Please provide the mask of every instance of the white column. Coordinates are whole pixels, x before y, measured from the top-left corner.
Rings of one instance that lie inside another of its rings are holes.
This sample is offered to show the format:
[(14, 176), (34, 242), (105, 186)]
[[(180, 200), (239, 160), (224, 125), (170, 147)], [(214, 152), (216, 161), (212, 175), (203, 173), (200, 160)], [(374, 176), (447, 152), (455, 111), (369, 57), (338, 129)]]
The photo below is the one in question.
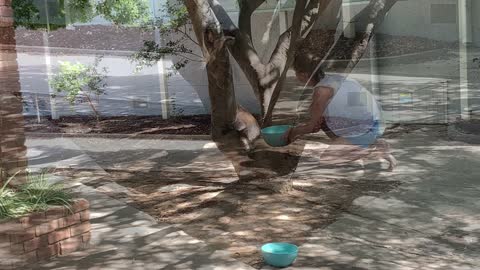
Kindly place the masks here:
[[(157, 63), (158, 76), (159, 80), (160, 93), (161, 113), (163, 119), (169, 119), (169, 111), (170, 103), (168, 91), (168, 76), (165, 66), (164, 58), (161, 58)], [(160, 33), (158, 27), (155, 27), (155, 41), (159, 46), (163, 46), (163, 40)], [(156, 23), (157, 23), (157, 12), (160, 7), (156, 6), (156, 1), (165, 2), (161, 0), (152, 0), (151, 4), (153, 9), (152, 13)]]
[(342, 20), (344, 32), (344, 36), (347, 38), (355, 38), (356, 33), (355, 30), (355, 24), (351, 22), (351, 18), (352, 19), (354, 15), (351, 7), (352, 3), (347, 2), (342, 4)]
[(370, 66), (370, 70), (371, 88), (372, 86), (371, 92), (379, 98), (380, 98), (381, 92), (380, 94), (379, 80), (380, 82), (379, 75), (377, 58), (376, 49), (376, 40), (375, 33), (373, 37), (370, 41), (369, 45), (370, 51), (369, 50)]
[(47, 82), (49, 93), (50, 106), (51, 114), (52, 119), (58, 119), (59, 117), (56, 106), (56, 98), (51, 96), (55, 94), (55, 93), (51, 86), (50, 85), (50, 81), (52, 73), (51, 61), (49, 45), (49, 38), (48, 36), (50, 32), (48, 4), (46, 0), (44, 0), (44, 4), (46, 20), (47, 28), (42, 34), (44, 49), (45, 60), (47, 77)]
[(471, 16), (472, 4), (471, 0), (459, 0), (458, 7), (459, 26), (460, 40), (461, 43), (465, 43), (467, 44), (472, 42), (472, 28), (472, 23)]
[(35, 106), (36, 110), (37, 122), (40, 123), (41, 123), (41, 120), (40, 111), (38, 99), (38, 93), (35, 93)]
[(287, 30), (288, 26), (288, 15), (287, 11), (280, 11), (279, 14), (279, 29), (280, 34), (284, 33)]
[(468, 69), (468, 65), (470, 61), (468, 53), (468, 46), (472, 41), (472, 34), (471, 11), (472, 6), (471, 4), (471, 0), (458, 0), (458, 10), (459, 32), (459, 41), (460, 45), (459, 56), (460, 57), (459, 61), (460, 85), (460, 104), (461, 118), (465, 120), (469, 119), (471, 115), (471, 109), (469, 105), (469, 88)]
[(69, 30), (74, 30), (74, 28), (72, 24), (71, 13), (69, 2), (72, 1), (76, 1), (74, 0), (65, 0), (64, 3), (65, 19), (66, 29)]
[[(157, 63), (158, 76), (159, 80), (160, 92), (160, 97), (162, 116), (163, 119), (168, 119), (169, 117), (169, 112), (170, 102), (168, 92), (168, 80), (167, 71), (165, 67), (164, 58), (161, 58)], [(158, 29), (158, 27), (155, 31), (155, 39), (156, 43), (161, 47), (163, 43), (162, 38)]]

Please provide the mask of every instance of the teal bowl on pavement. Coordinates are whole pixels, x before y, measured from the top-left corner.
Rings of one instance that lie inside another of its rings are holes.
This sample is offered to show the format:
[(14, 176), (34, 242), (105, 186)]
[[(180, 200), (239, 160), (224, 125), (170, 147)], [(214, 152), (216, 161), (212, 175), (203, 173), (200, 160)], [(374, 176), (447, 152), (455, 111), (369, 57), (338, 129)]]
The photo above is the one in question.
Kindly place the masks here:
[(298, 247), (293, 244), (282, 242), (277, 242), (275, 243), (270, 243), (264, 244), (261, 248), (262, 255), (265, 262), (269, 265), (280, 268), (289, 266), (294, 262), (297, 257), (298, 253)]
[(282, 137), (288, 129), (292, 127), (291, 125), (275, 125), (277, 126), (272, 126), (264, 128), (261, 131), (262, 136), (266, 143), (271, 146), (276, 147), (280, 147), (285, 146), (288, 144), (287, 143)]

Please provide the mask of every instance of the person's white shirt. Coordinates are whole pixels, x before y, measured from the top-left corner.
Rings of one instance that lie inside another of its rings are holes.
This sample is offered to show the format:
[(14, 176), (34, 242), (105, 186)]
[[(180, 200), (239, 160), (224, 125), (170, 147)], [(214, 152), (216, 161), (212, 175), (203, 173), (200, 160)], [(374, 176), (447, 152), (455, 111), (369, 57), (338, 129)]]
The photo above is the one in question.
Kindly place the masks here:
[(384, 129), (381, 116), (381, 106), (373, 95), (365, 88), (355, 80), (341, 75), (333, 74), (326, 74), (324, 78), (315, 86), (315, 88), (320, 86), (332, 88), (334, 92), (332, 97), (324, 113), (326, 124), (337, 136), (345, 137), (362, 135), (370, 131), (375, 123), (381, 124), (381, 128)]

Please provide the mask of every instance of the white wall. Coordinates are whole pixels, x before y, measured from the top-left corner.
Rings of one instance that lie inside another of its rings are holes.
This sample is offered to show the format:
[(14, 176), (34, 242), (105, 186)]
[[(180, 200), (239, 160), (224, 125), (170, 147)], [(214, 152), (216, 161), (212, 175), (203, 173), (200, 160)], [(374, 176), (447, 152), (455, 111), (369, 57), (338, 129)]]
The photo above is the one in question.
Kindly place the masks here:
[(451, 41), (458, 41), (458, 23), (432, 23), (431, 4), (454, 4), (455, 8), (449, 11), (457, 15), (457, 0), (407, 0), (397, 2), (390, 12), (380, 28), (378, 32), (393, 35), (409, 35), (423, 37), (436, 40)]
[(480, 16), (477, 15), (480, 14), (480, 1), (476, 0), (472, 0), (472, 8), (471, 12), (472, 16), (471, 15), (472, 21), (473, 42), (476, 46), (480, 46)]

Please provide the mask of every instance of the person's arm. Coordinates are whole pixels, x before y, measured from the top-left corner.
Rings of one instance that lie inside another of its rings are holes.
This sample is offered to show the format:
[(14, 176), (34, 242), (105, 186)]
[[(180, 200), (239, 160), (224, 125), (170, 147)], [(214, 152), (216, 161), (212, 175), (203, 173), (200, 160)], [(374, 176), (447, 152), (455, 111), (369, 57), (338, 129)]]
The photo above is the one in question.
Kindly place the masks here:
[(330, 100), (333, 96), (334, 91), (331, 87), (319, 86), (314, 89), (312, 104), (310, 108), (310, 119), (307, 123), (301, 124), (292, 128), (288, 133), (288, 142), (290, 143), (294, 141), (299, 137), (303, 135), (311, 133), (315, 133), (319, 131), (323, 120), (323, 114)]

